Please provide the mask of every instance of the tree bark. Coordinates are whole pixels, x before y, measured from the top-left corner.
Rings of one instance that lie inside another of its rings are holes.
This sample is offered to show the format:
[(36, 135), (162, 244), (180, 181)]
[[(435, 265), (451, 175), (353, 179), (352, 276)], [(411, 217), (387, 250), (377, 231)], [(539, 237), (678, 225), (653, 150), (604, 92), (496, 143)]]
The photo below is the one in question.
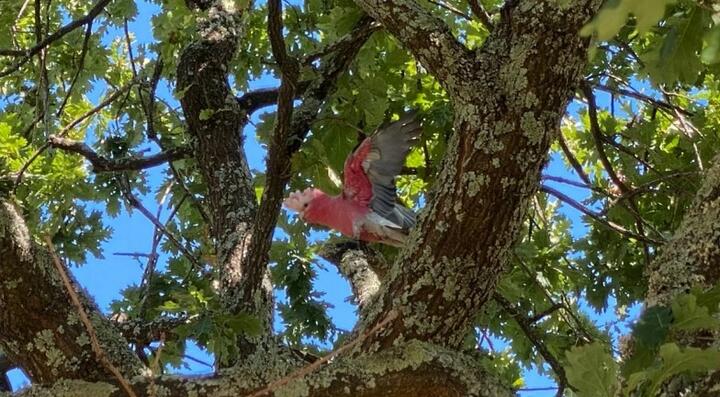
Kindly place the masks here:
[[(340, 396), (373, 397), (387, 396), (402, 397), (431, 396), (446, 397), (469, 397), (476, 396), (499, 397), (513, 395), (508, 388), (500, 385), (480, 367), (473, 358), (452, 350), (443, 349), (433, 345), (415, 341), (410, 343), (394, 347), (383, 352), (354, 358), (348, 357), (341, 358), (326, 366), (299, 376), (280, 361), (275, 367), (241, 367), (225, 370), (216, 376), (200, 378), (186, 378), (171, 376), (152, 378), (135, 377), (132, 381), (132, 387), (138, 397), (168, 396), (179, 397), (232, 396), (286, 396), (331, 397)], [(91, 396), (96, 397), (126, 397), (122, 391), (110, 383), (90, 383), (83, 381), (66, 381), (47, 388), (33, 387), (19, 395), (23, 397)]]
[[(0, 198), (0, 325), (0, 348), (11, 362), (23, 369), (35, 384), (49, 384), (61, 379), (83, 379), (89, 382), (106, 379), (111, 376), (91, 349), (89, 336), (46, 249), (34, 243), (17, 207), (9, 201)], [(138, 374), (142, 366), (139, 360), (128, 348), (126, 342), (103, 315), (81, 287), (72, 281), (74, 289), (81, 297), (85, 311), (96, 329), (101, 346), (115, 366), (128, 377)]]
[[(399, 40), (438, 80), (451, 97), (455, 112), (454, 131), (436, 185), (411, 237), (411, 243), (391, 266), (376, 293), (366, 294), (364, 315), (356, 329), (353, 350), (363, 354), (338, 353), (334, 359), (295, 377), (295, 364), (267, 344), (267, 352), (255, 351), (256, 341), (242, 341), (238, 367), (210, 378), (195, 379), (178, 377), (135, 378), (133, 386), (138, 395), (245, 395), (270, 385), (269, 394), (321, 396), (349, 395), (372, 396), (387, 395), (490, 396), (511, 394), (479, 368), (475, 358), (457, 351), (477, 314), (493, 292), (520, 227), (528, 200), (538, 188), (540, 172), (568, 101), (586, 63), (587, 42), (576, 33), (598, 8), (602, 0), (508, 0), (490, 37), (477, 52), (470, 51), (453, 37), (446, 25), (411, 0), (356, 0), (357, 4)], [(217, 256), (230, 311), (249, 310), (263, 319), (267, 336), (271, 335), (272, 290), (268, 284), (261, 285), (267, 260), (268, 234), (272, 228), (287, 175), (275, 175), (266, 207), (273, 219), (258, 211), (240, 133), (249, 112), (231, 93), (226, 74), (241, 35), (241, 10), (226, 9), (221, 1), (186, 0), (208, 11), (207, 19), (200, 25), (200, 39), (184, 50), (178, 66), (178, 87), (195, 156), (206, 184)], [(37, 336), (46, 337), (46, 328), (18, 322), (18, 330), (31, 339), (17, 346), (6, 343), (22, 336), (0, 334), (1, 346), (15, 362), (33, 369), (34, 381), (51, 383), (61, 378), (100, 380), (110, 378), (93, 359), (88, 346), (80, 346), (82, 327), (55, 329), (68, 323), (65, 317), (46, 319), (51, 333), (69, 346), (64, 355), (88, 360), (83, 372), (70, 370), (53, 377), (53, 369), (39, 361), (46, 353), (35, 348)], [(367, 29), (341, 43), (348, 50), (326, 60), (324, 74), (305, 88), (302, 106), (293, 112), (287, 151), (272, 152), (291, 154), (297, 151), (325, 99), (333, 91), (335, 80), (347, 67), (371, 31)], [(114, 384), (71, 381), (56, 384), (53, 388), (34, 387), (24, 395), (123, 395)], [(59, 314), (70, 312), (72, 307), (52, 277), (21, 278), (16, 281), (38, 291), (54, 291)], [(105, 347), (128, 375), (141, 368), (113, 330)], [(17, 260), (13, 270), (39, 268), (43, 275), (52, 273), (46, 253), (40, 250)], [(103, 332), (109, 327), (90, 303), (87, 308)], [(17, 286), (2, 279), (0, 299), (21, 299), (3, 292)], [(18, 238), (2, 238), (0, 249), (14, 251)], [(41, 300), (33, 306), (39, 314), (46, 302)], [(14, 301), (7, 304), (20, 309), (24, 303)], [(0, 231), (8, 230), (0, 215)], [(470, 232), (478, 237), (469, 242), (466, 237)], [(13, 219), (12, 225), (22, 221), (16, 213)], [(369, 18), (358, 23), (370, 27)]]
[[(645, 301), (646, 308), (660, 305), (668, 307), (677, 296), (688, 292), (690, 288), (697, 287), (704, 289), (712, 288), (720, 283), (720, 154), (714, 158), (712, 167), (707, 170), (702, 186), (698, 191), (692, 206), (686, 213), (681, 224), (670, 241), (662, 247), (661, 251), (646, 271), (648, 282), (648, 290)], [(715, 371), (691, 382), (677, 376), (665, 383), (664, 394), (705, 397), (720, 396), (720, 371)], [(676, 335), (674, 342), (681, 346), (689, 346), (713, 349), (718, 349), (718, 332), (684, 332)], [(626, 355), (632, 354), (632, 341), (627, 345), (631, 348), (623, 352)]]
[[(403, 251), (390, 271), (364, 324), (368, 328), (385, 318), (393, 308), (400, 311), (399, 319), (365, 343), (364, 348), (370, 350), (391, 346), (397, 341), (417, 339), (457, 348), (470, 330), (473, 319), (491, 295), (522, 222), (528, 200), (537, 190), (541, 169), (546, 161), (549, 147), (558, 132), (561, 118), (587, 61), (587, 41), (577, 33), (601, 5), (599, 0), (579, 0), (563, 5), (556, 1), (509, 1), (503, 8), (500, 21), (481, 48), (475, 53), (465, 50), (444, 25), (411, 0), (380, 1), (356, 0), (359, 5), (404, 44), (423, 65), (432, 72), (450, 96), (455, 110), (454, 132), (430, 200), (411, 235), (409, 248)], [(470, 241), (465, 237), (471, 233), (477, 237)]]

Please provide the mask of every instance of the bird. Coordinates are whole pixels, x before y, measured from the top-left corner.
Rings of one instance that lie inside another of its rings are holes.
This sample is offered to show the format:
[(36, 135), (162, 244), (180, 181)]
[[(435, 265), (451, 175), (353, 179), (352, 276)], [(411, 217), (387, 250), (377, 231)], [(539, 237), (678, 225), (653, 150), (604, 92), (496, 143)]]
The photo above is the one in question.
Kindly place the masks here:
[(395, 178), (401, 171), (411, 147), (417, 142), (422, 132), (416, 111), (410, 111), (403, 114), (397, 121), (384, 123), (358, 145), (349, 155), (344, 164), (342, 192), (336, 196), (332, 196), (314, 187), (309, 187), (302, 191), (297, 190), (289, 195), (282, 203), (285, 207), (298, 213), (299, 218), (309, 224), (323, 226), (337, 231), (344, 235), (360, 241), (375, 242), (398, 247), (404, 246), (410, 230), (416, 223), (416, 215), (414, 211), (400, 203), (397, 197)]

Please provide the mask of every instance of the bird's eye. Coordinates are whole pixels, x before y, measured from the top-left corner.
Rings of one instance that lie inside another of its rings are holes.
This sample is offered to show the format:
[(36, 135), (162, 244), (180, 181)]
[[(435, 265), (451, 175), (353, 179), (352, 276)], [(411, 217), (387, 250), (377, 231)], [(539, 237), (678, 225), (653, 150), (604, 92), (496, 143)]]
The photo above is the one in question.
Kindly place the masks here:
[(305, 208), (307, 208), (308, 204), (309, 203), (304, 203), (303, 206)]

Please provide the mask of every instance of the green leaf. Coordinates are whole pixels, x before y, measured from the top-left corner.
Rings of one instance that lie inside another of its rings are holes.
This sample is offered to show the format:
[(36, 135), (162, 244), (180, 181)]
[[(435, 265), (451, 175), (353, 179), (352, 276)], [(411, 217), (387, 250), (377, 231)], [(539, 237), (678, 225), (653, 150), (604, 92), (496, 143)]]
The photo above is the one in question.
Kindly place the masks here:
[(715, 329), (720, 327), (720, 320), (717, 319), (710, 315), (708, 308), (697, 304), (697, 298), (691, 294), (682, 294), (676, 298), (672, 303), (672, 311), (674, 319), (672, 329), (687, 331), (701, 329)]
[(701, 69), (700, 54), (702, 47), (705, 30), (711, 22), (709, 12), (701, 7), (697, 6), (692, 8), (687, 16), (677, 17), (669, 21), (670, 30), (663, 40), (662, 44), (643, 57), (646, 63), (646, 68), (651, 77), (657, 82), (671, 83), (678, 81), (686, 83), (694, 83), (697, 79)]
[(616, 0), (614, 1), (608, 1), (606, 5), (600, 10), (594, 19), (581, 29), (581, 34), (586, 36), (593, 34), (597, 35), (598, 40), (603, 41), (609, 40), (615, 36), (625, 24), (630, 14), (636, 17), (636, 29), (640, 32), (646, 32), (658, 22), (663, 16), (668, 5), (675, 3), (675, 0)]
[(213, 109), (202, 109), (199, 115), (199, 120), (203, 121), (208, 120), (212, 117), (215, 112)]
[(701, 58), (704, 63), (709, 64), (714, 64), (720, 62), (720, 25), (716, 25), (715, 27), (706, 33), (704, 37), (705, 47), (702, 52)]
[(681, 350), (674, 342), (660, 346), (659, 353), (661, 364), (650, 369), (632, 374), (628, 379), (627, 390), (630, 391), (634, 390), (640, 386), (645, 385), (645, 392), (643, 395), (653, 396), (657, 395), (659, 387), (667, 380), (676, 375), (687, 372), (703, 372), (720, 368), (720, 352), (710, 349), (704, 350), (702, 349), (689, 347)]
[(720, 308), (720, 283), (714, 287), (706, 291), (691, 290), (691, 293), (697, 297), (697, 304), (707, 308), (711, 314), (717, 313)]
[(568, 381), (572, 386), (576, 388), (579, 396), (586, 397), (614, 397), (617, 388), (618, 366), (602, 344), (598, 342), (593, 342), (595, 343), (573, 348), (565, 354), (568, 362), (566, 369)]
[(258, 318), (249, 314), (243, 313), (231, 317), (227, 320), (227, 324), (234, 332), (239, 333), (244, 333), (253, 336), (259, 335), (262, 331), (261, 324)]
[(672, 312), (670, 308), (659, 306), (653, 306), (646, 310), (639, 319), (633, 330), (632, 335), (634, 342), (633, 355), (626, 359), (623, 365), (622, 370), (623, 375), (627, 376), (632, 373), (643, 370), (652, 364), (654, 360), (660, 345), (665, 342), (669, 331), (672, 319)]

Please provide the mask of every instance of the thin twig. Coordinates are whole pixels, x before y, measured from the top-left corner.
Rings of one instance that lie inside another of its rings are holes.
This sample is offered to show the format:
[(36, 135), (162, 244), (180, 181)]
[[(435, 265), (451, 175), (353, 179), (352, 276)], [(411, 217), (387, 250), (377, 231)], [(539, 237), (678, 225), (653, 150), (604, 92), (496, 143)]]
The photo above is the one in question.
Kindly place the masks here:
[(388, 324), (397, 318), (397, 312), (391, 309), (386, 318), (381, 321), (365, 333), (353, 340), (336, 349), (314, 362), (297, 370), (286, 376), (268, 384), (266, 387), (245, 397), (258, 397), (267, 395), (278, 388), (287, 384), (292, 381), (303, 377), (313, 372), (337, 356), (362, 343), (365, 339), (384, 328)]
[(560, 303), (555, 303), (547, 309), (541, 312), (536, 314), (528, 319), (528, 320), (530, 324), (534, 324), (540, 321), (551, 314), (560, 309), (564, 308), (564, 305)]
[[(157, 250), (164, 234), (158, 227), (154, 227), (151, 250), (144, 274), (140, 284), (140, 285), (145, 287), (142, 292), (142, 297), (140, 301), (140, 306), (138, 310), (138, 317), (143, 318), (147, 310), (148, 298), (150, 294), (150, 288), (152, 284), (152, 277), (155, 271), (158, 259)], [(165, 222), (166, 229), (167, 228), (178, 211), (189, 196), (185, 193)], [(172, 185), (171, 183), (162, 196), (158, 206), (156, 216), (159, 220), (164, 201), (171, 189)]]
[[(549, 364), (556, 376), (558, 381), (558, 390), (563, 391), (569, 385), (564, 368), (559, 361), (550, 351), (545, 344), (542, 336), (537, 328), (523, 315), (521, 311), (517, 308), (509, 301), (499, 293), (494, 293), (494, 300), (499, 303), (502, 308), (513, 318), (522, 330), (525, 335), (545, 361)], [(563, 395), (559, 391), (558, 395)]]
[[(59, 137), (63, 137), (76, 126), (88, 118), (94, 115), (112, 103), (126, 90), (130, 89), (135, 82), (134, 80), (133, 80), (109, 96), (98, 105), (73, 121), (63, 128), (56, 136)], [(13, 191), (15, 192), (22, 181), (23, 175), (34, 161), (46, 150), (50, 147), (50, 142), (46, 142), (37, 149), (37, 150), (23, 166), (18, 173), (15, 182)]]
[(122, 256), (141, 257), (148, 257), (151, 255), (150, 254), (135, 252), (116, 252), (112, 254), (116, 256)]
[(129, 203), (133, 207), (146, 217), (153, 225), (161, 230), (187, 259), (190, 261), (194, 268), (198, 270), (202, 269), (202, 266), (199, 261), (161, 222), (151, 213), (131, 191), (127, 180), (120, 180), (118, 182), (124, 197)]
[(94, 327), (87, 314), (70, 280), (60, 259), (54, 249), (54, 246), (49, 236), (45, 236), (45, 240), (47, 247), (57, 271), (79, 315), (80, 319), (83, 323), (89, 336), (92, 348), (98, 359), (102, 364), (118, 381), (126, 393), (130, 397), (137, 397), (129, 382), (118, 369), (109, 359), (101, 345)]
[(434, 4), (460, 17), (466, 19), (464, 20), (472, 21), (473, 19), (471, 16), (466, 14), (460, 10), (451, 5), (445, 3), (441, 1), (432, 0), (428, 0), (429, 3)]
[(494, 27), (493, 23), (492, 23), (490, 14), (486, 11), (484, 7), (479, 0), (469, 0), (469, 4), (471, 9), (473, 13), (482, 23), (488, 31), (492, 31)]
[(77, 28), (81, 26), (85, 25), (91, 21), (103, 11), (105, 6), (112, 0), (100, 0), (94, 5), (86, 15), (65, 25), (53, 33), (49, 35), (32, 47), (28, 49), (0, 49), (0, 56), (22, 56), (26, 58), (29, 58), (35, 55), (47, 46), (60, 39)]
[(91, 20), (87, 25), (82, 48), (80, 58), (77, 69), (74, 75), (70, 85), (63, 100), (60, 105), (56, 113), (56, 116), (59, 117), (62, 113), (71, 95), (79, 76), (84, 68), (84, 64), (85, 60), (89, 47), (89, 43), (91, 36), (93, 23)]
[(0, 73), (0, 78), (15, 72), (32, 58), (36, 54), (52, 43), (60, 39), (77, 28), (90, 22), (102, 12), (104, 8), (111, 0), (101, 0), (83, 17), (73, 21), (62, 27), (52, 34), (47, 36), (40, 42), (31, 48), (22, 50), (14, 49), (0, 49), (0, 56), (9, 56), (22, 57), (19, 61)]
[(642, 242), (646, 242), (658, 245), (663, 245), (665, 241), (656, 240), (652, 238), (635, 233), (613, 222), (603, 218), (602, 215), (591, 210), (564, 194), (555, 189), (545, 185), (541, 185), (540, 190), (555, 197), (565, 203), (578, 210), (591, 218), (597, 222), (619, 233), (624, 236), (632, 238)]
[(615, 199), (608, 203), (607, 208), (603, 211), (606, 212), (610, 208), (616, 205), (624, 200), (629, 199), (644, 192), (649, 191), (651, 187), (655, 185), (663, 182), (670, 179), (685, 177), (686, 176), (696, 175), (699, 173), (696, 171), (691, 171), (687, 172), (681, 172), (670, 174), (663, 175), (655, 179), (638, 186), (629, 191), (618, 196)]
[[(591, 133), (594, 139), (598, 157), (611, 180), (619, 190), (621, 194), (625, 194), (631, 190), (618, 175), (615, 171), (605, 152), (603, 142), (607, 140), (601, 130), (597, 112), (597, 106), (596, 99), (591, 86), (585, 82), (581, 88), (587, 100), (588, 106), (588, 113)], [(636, 228), (639, 235), (645, 237), (646, 235), (644, 225), (645, 222), (641, 215), (639, 210), (633, 200), (628, 200), (625, 206), (635, 219)], [(643, 250), (645, 259), (648, 265), (651, 258), (651, 252), (646, 240), (641, 240), (643, 244)]]
[(481, 344), (484, 339), (487, 342), (490, 352), (494, 353), (496, 350), (492, 341), (490, 338), (489, 334), (487, 329), (483, 329), (481, 335)]
[(586, 185), (591, 186), (592, 184), (589, 177), (585, 172), (582, 166), (569, 148), (565, 139), (561, 132), (558, 135), (558, 142), (565, 156), (577, 174), (583, 181)]
[(17, 25), (23, 14), (29, 4), (30, 0), (25, 0), (20, 9), (11, 28), (12, 33), (13, 37), (13, 42), (16, 46), (17, 44), (17, 40), (16, 36), (17, 32)]
[(666, 111), (676, 111), (688, 116), (692, 116), (693, 113), (670, 103), (662, 101), (636, 91), (613, 87), (601, 84), (597, 84), (593, 86), (597, 89), (605, 92), (617, 94), (625, 96), (649, 103)]
[(183, 357), (189, 360), (205, 366), (212, 369), (215, 367), (212, 364), (192, 356), (188, 355), (189, 354), (184, 354)]

